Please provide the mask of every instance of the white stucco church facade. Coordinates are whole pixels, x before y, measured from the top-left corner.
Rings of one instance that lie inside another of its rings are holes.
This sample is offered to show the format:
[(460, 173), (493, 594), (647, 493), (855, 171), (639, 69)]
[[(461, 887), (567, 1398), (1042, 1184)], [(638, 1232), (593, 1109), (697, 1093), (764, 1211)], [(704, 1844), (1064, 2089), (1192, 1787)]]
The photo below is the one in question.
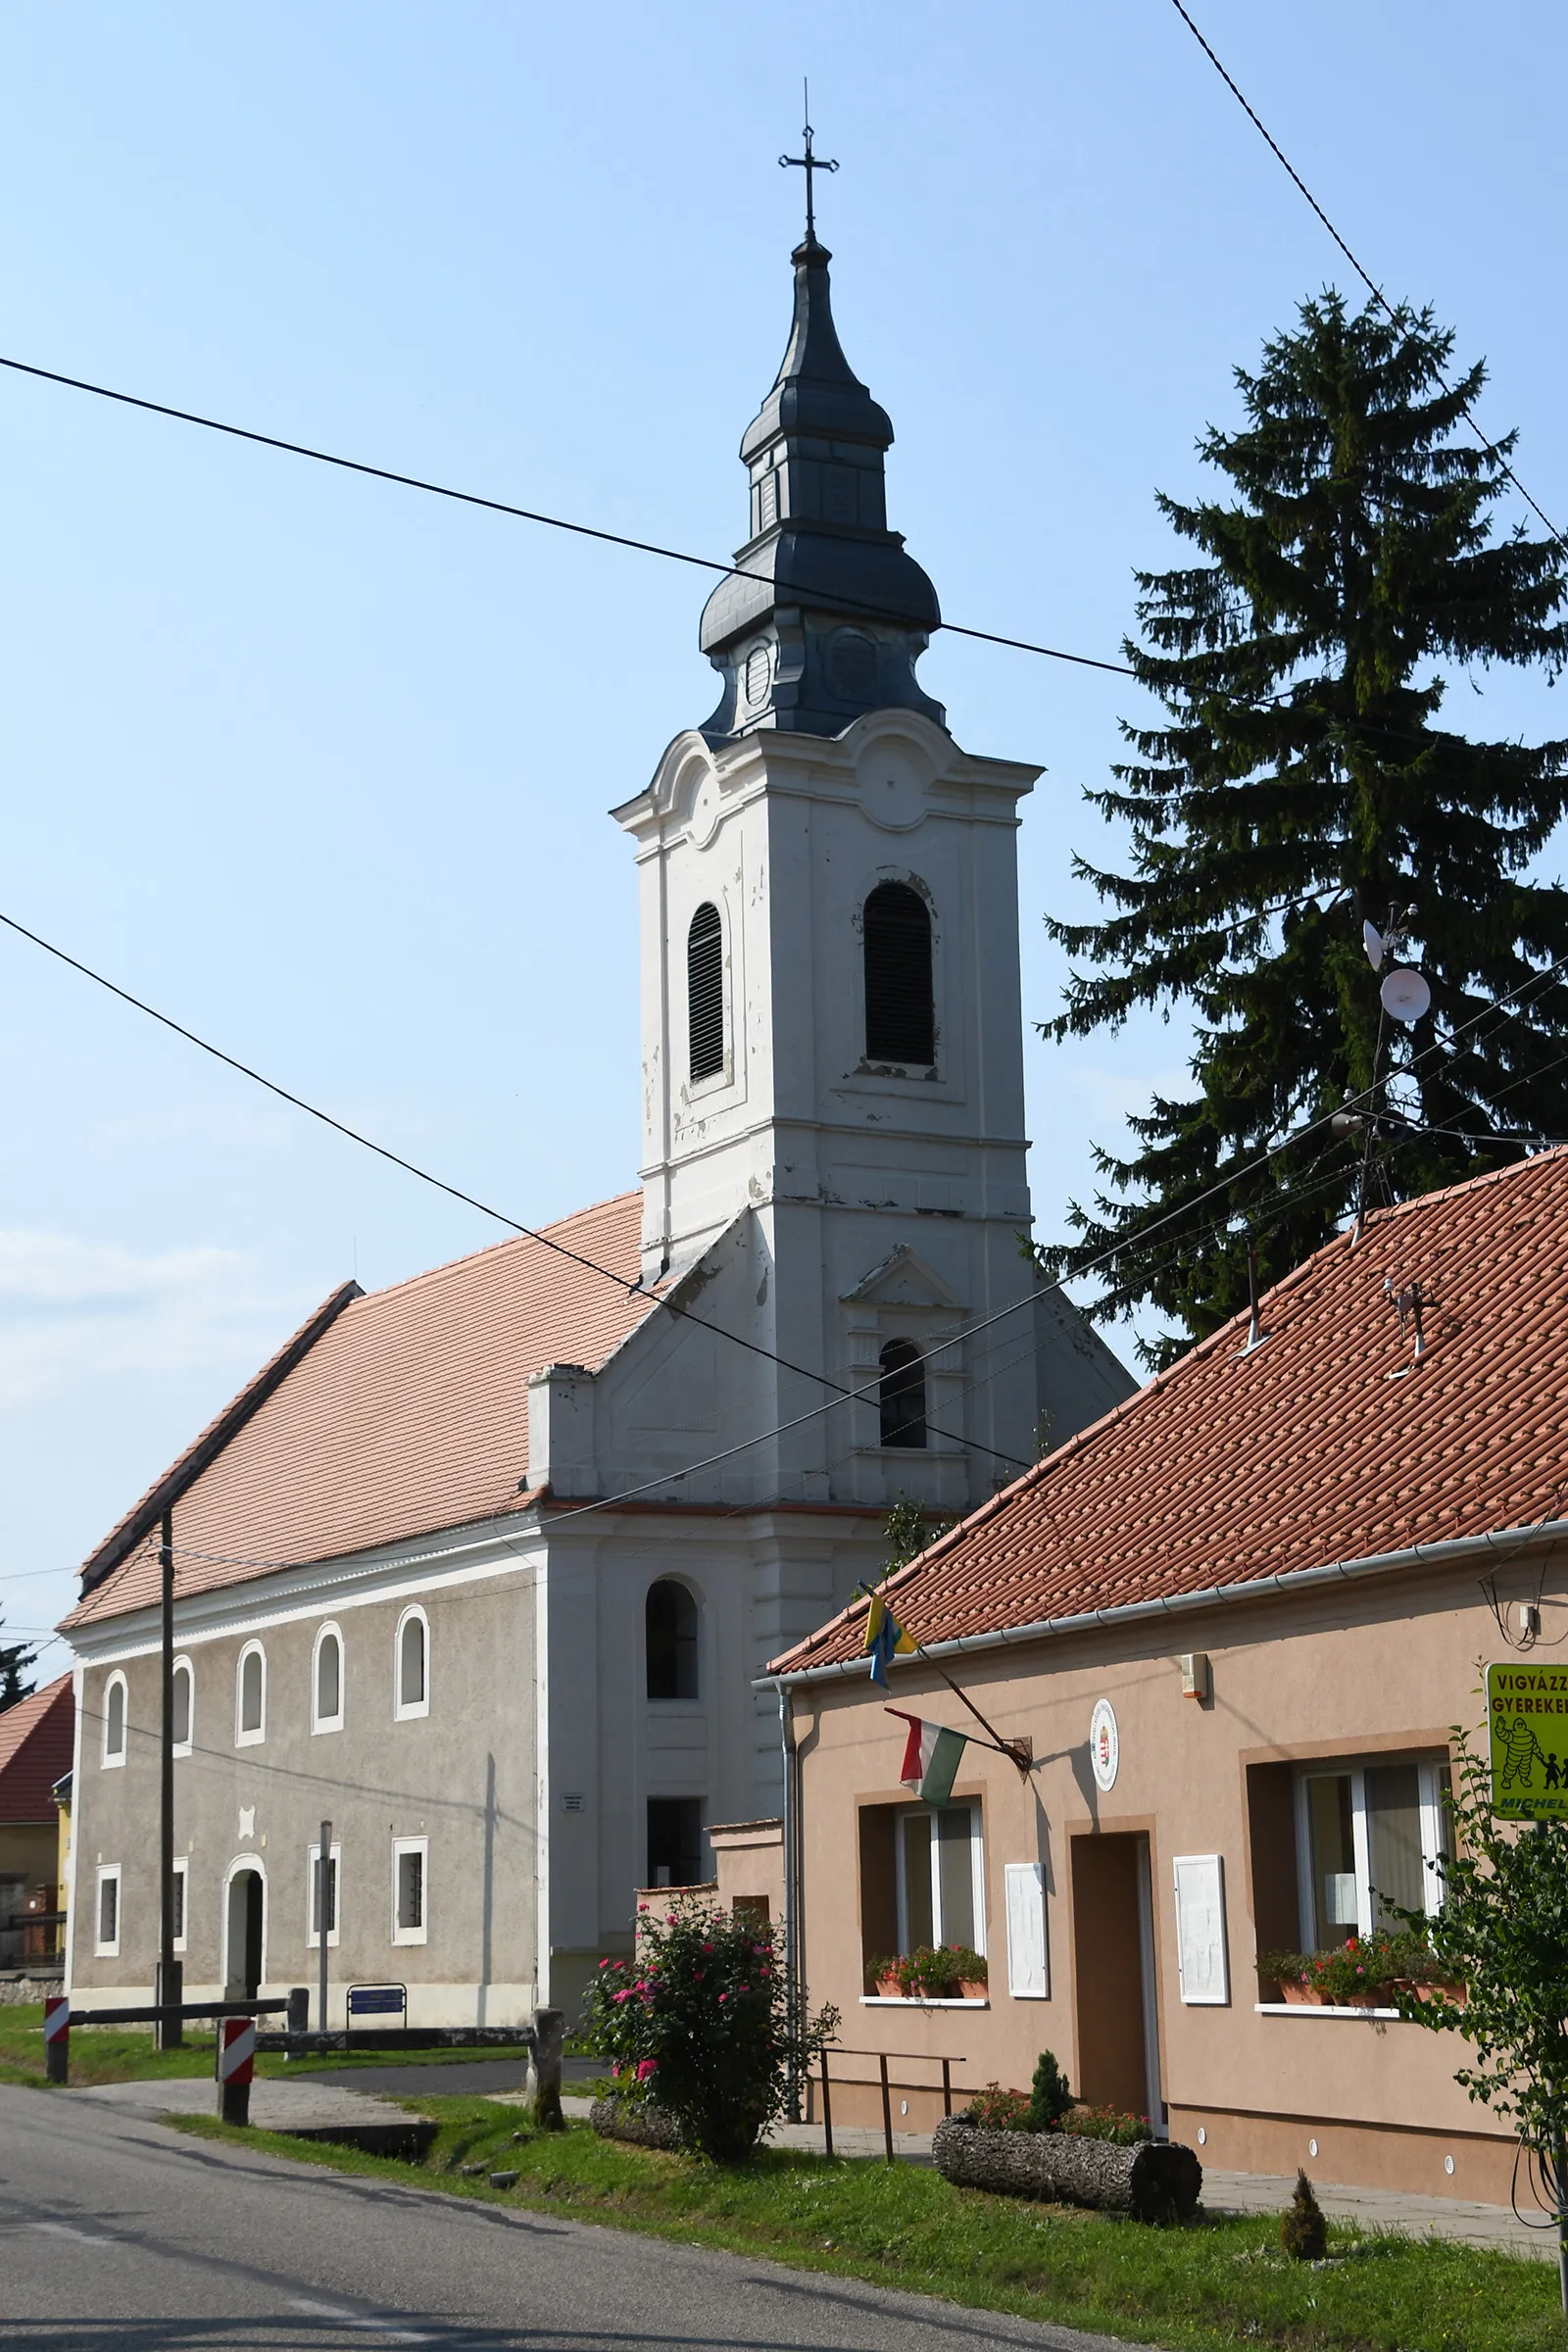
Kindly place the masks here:
[(702, 619), (722, 694), (714, 714), (666, 749), (647, 788), (614, 811), (635, 855), (640, 907), (643, 1166), (634, 1192), (376, 1295), (338, 1291), (98, 1547), (68, 1624), (79, 1686), (70, 1970), (74, 1985), (151, 1989), (158, 1933), (159, 1533), (169, 1513), (176, 1562), (175, 1841), (186, 1995), (314, 1983), (320, 1930), (311, 1866), (326, 1820), (334, 1868), (325, 1925), (332, 1983), (404, 1981), (414, 2023), (501, 2023), (572, 1995), (600, 1954), (627, 1946), (636, 1885), (706, 1877), (710, 1826), (778, 1811), (782, 1787), (777, 1707), (755, 1682), (764, 1662), (828, 1618), (884, 1560), (883, 1517), (903, 1497), (956, 1517), (1131, 1391), (1125, 1370), (1057, 1296), (1041, 1297), (1029, 1256), (1015, 837), (1037, 768), (960, 751), (914, 673), (939, 613), (933, 588), (885, 522), (883, 462), (893, 428), (845, 362), (829, 312), (828, 256), (810, 231), (795, 255), (795, 317), (784, 366), (741, 447), (751, 482), (751, 531)]

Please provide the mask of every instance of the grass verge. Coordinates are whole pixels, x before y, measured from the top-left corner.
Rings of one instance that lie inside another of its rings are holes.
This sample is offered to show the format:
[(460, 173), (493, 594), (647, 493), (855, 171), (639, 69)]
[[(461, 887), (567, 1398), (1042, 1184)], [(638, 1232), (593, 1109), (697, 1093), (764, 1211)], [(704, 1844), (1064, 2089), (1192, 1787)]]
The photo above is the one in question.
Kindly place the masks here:
[[(179, 2050), (158, 2051), (151, 2031), (77, 2028), (71, 2037), (71, 2082), (79, 2088), (131, 2081), (205, 2078), (214, 2075), (216, 2043), (212, 2030), (193, 2029)], [(318, 2060), (289, 2061), (279, 2053), (263, 2053), (256, 2062), (260, 2076), (286, 2075), (295, 2078), (329, 2069), (420, 2064), (439, 2066), (523, 2056), (501, 2047), (400, 2052), (331, 2053)], [(45, 2080), (42, 2004), (0, 2006), (0, 2083), (40, 2084)]]
[[(955, 2188), (929, 2169), (768, 2150), (754, 2167), (731, 2171), (600, 2140), (583, 2125), (555, 2135), (517, 2131), (515, 2112), (475, 2098), (434, 2097), (417, 2103), (441, 2128), (423, 2164), (384, 2160), (258, 2132), (234, 2132), (209, 2119), (179, 2119), (177, 2130), (235, 2140), (299, 2161), (422, 2188), (573, 2217), (944, 2298), (961, 2305), (1167, 2345), (1177, 2352), (1234, 2352), (1238, 2343), (1264, 2342), (1301, 2352), (1558, 2352), (1568, 2345), (1553, 2266), (1444, 2242), (1331, 2232), (1332, 2263), (1320, 2270), (1285, 2261), (1273, 2220), (1204, 2220), (1167, 2230)], [(514, 2189), (490, 2189), (489, 2170), (517, 2172)]]

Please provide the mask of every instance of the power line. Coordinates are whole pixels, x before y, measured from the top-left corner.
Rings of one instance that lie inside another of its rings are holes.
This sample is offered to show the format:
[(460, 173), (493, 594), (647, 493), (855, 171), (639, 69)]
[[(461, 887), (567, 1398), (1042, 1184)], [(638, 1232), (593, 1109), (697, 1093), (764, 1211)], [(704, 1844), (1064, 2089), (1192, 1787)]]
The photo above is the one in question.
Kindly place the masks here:
[[(823, 1373), (795, 1363), (758, 1342), (753, 1341), (628, 1278), (489, 1204), (350, 1126), (218, 1047), (2, 911), (0, 923), (214, 1058), (332, 1130), (428, 1185), (617, 1288), (628, 1299), (645, 1298), (650, 1306), (700, 1327), (785, 1371), (847, 1396), (852, 1393)], [(936, 1433), (1019, 1470), (1029, 1466), (1020, 1458), (940, 1428)]]
[[(1396, 323), (1399, 316), (1253, 108), (1181, 0), (1171, 2), (1203, 52), (1294, 184), (1385, 315)], [(1460, 403), (1461, 412), (1485, 451), (1529, 507), (1561, 551), (1568, 555), (1568, 543), (1485, 431), (1467, 403)], [(1437, 379), (1452, 398), (1454, 390), (1440, 373)]]
[[(773, 585), (768, 575), (668, 546), (564, 517), (328, 451), (0, 355), (0, 367), (24, 375), (328, 466), (633, 552), (638, 552), (726, 577), (753, 579)], [(1128, 664), (942, 619), (937, 626), (948, 634), (1123, 676), (1138, 675)], [(836, 593), (833, 602), (874, 617), (896, 617), (874, 603)]]

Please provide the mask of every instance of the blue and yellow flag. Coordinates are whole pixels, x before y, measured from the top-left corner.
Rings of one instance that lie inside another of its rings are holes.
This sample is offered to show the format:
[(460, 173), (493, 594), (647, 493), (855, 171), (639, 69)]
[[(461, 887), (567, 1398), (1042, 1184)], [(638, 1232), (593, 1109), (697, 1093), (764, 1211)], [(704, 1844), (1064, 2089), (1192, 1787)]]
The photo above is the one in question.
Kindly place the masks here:
[(870, 1677), (887, 1690), (887, 1664), (894, 1655), (915, 1654), (917, 1643), (898, 1624), (879, 1595), (873, 1592), (869, 1598), (864, 1648), (871, 1655)]

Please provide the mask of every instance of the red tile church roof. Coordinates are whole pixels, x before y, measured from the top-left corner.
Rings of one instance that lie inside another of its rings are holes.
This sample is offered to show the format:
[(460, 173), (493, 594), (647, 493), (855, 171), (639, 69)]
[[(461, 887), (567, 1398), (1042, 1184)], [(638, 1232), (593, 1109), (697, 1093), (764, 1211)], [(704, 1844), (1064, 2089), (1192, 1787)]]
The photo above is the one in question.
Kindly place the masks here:
[[(1347, 1235), (1326, 1246), (1264, 1298), (1264, 1345), (1243, 1353), (1249, 1320), (1239, 1317), (959, 1524), (887, 1586), (900, 1624), (930, 1644), (1227, 1586), (1562, 1516), (1568, 1482), (1568, 1149), (1370, 1216), (1358, 1243)], [(774, 1661), (769, 1671), (792, 1673), (853, 1659), (862, 1650), (863, 1601)], [(1427, 1349), (1417, 1366), (1392, 1294), (1419, 1283)]]
[[(651, 1310), (655, 1301), (565, 1258), (531, 1237), (517, 1237), (383, 1291), (350, 1298), (269, 1389), (267, 1372), (250, 1386), (262, 1396), (173, 1503), (177, 1597), (247, 1582), (274, 1567), (326, 1559), (497, 1516), (516, 1506), (528, 1460), (528, 1376), (553, 1361), (598, 1368)], [(159, 1587), (156, 1517), (161, 1489), (180, 1485), (177, 1463), (87, 1562), (84, 1579), (109, 1566), (63, 1622), (67, 1632), (157, 1602)], [(630, 1282), (638, 1277), (641, 1196), (633, 1191), (545, 1227), (545, 1235)], [(200, 1458), (201, 1439), (180, 1461)]]

